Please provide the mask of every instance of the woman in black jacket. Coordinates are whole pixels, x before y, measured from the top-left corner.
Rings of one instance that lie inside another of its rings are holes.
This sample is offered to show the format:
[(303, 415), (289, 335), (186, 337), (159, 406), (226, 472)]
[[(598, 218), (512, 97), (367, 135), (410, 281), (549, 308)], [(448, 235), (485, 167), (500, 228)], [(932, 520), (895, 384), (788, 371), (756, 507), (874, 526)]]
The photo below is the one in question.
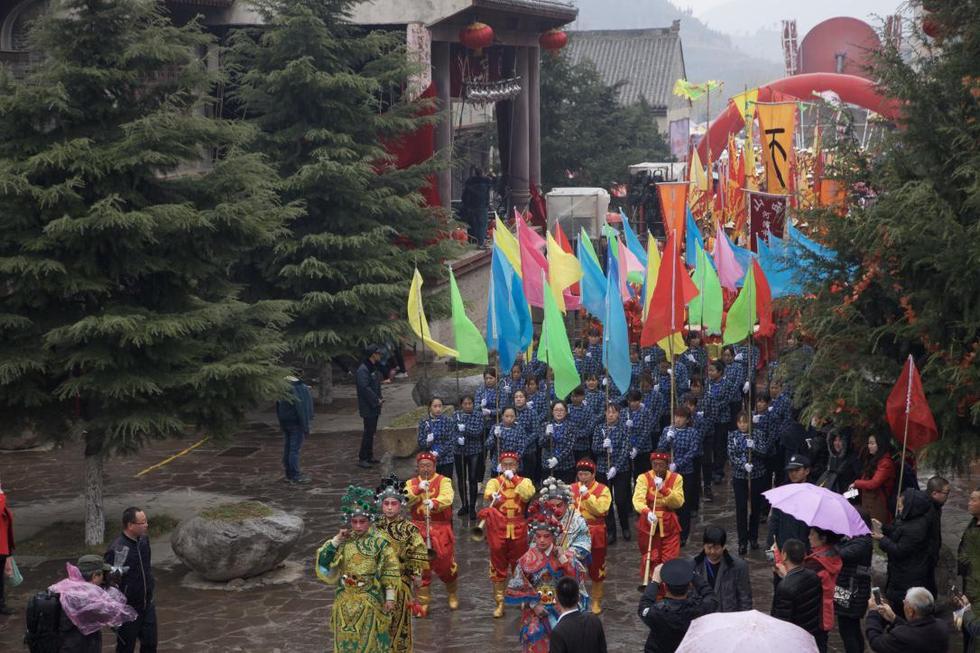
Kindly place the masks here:
[[(861, 625), (861, 620), (865, 613), (870, 595), (871, 578), (870, 574), (873, 554), (873, 543), (870, 534), (844, 539), (837, 547), (843, 566), (838, 576), (834, 596), (834, 605), (840, 634), (846, 653), (863, 653), (865, 646)], [(870, 529), (870, 517), (863, 508), (857, 509)]]
[(928, 540), (933, 509), (931, 499), (922, 491), (910, 488), (903, 491), (897, 518), (894, 524), (883, 526), (883, 534), (872, 534), (879, 542), (879, 546), (888, 556), (886, 595), (889, 602), (894, 606), (902, 605), (906, 592), (910, 587), (925, 586), (929, 583), (932, 573), (931, 557), (927, 554), (929, 547)]

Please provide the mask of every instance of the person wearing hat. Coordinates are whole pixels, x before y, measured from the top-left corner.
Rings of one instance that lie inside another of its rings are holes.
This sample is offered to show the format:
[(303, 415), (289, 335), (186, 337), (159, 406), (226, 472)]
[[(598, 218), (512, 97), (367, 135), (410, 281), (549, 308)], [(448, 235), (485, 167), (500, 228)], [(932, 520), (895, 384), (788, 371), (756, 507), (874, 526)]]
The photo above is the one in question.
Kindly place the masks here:
[(297, 484), (307, 484), (311, 482), (311, 477), (301, 472), (299, 467), (300, 453), (304, 440), (309, 437), (314, 415), (314, 408), (310, 388), (297, 376), (289, 375), (284, 378), (290, 385), (290, 398), (275, 401), (277, 418), (284, 435), (284, 449), (282, 462), (284, 467), (285, 482)]
[(685, 558), (675, 558), (658, 566), (639, 603), (638, 614), (650, 630), (644, 648), (644, 653), (672, 653), (678, 648), (693, 620), (718, 610), (718, 600), (710, 585), (702, 578), (694, 573), (694, 562)]
[(391, 650), (391, 620), (395, 610), (398, 587), (401, 581), (397, 549), (373, 526), (377, 516), (376, 496), (370, 489), (350, 485), (341, 499), (342, 527), (332, 539), (326, 541), (316, 552), (314, 566), (317, 577), (323, 582), (337, 586), (331, 614), (334, 653), (354, 650), (364, 653), (386, 653)]
[(430, 561), (429, 569), (423, 571), (421, 586), (416, 593), (420, 605), (419, 616), (426, 617), (431, 599), (431, 580), (433, 571), (446, 585), (450, 610), (458, 609), (458, 566), (455, 560), (455, 538), (452, 522), (452, 507), (454, 495), (451, 479), (436, 472), (437, 454), (432, 451), (421, 451), (416, 458), (418, 475), (406, 482), (405, 487), (412, 521), (435, 553), (435, 558)]
[[(807, 543), (809, 535), (809, 526), (797, 519), (774, 507), (769, 514), (768, 527), (767, 546), (775, 545), (781, 550), (786, 540), (795, 539)], [(787, 476), (789, 483), (800, 483), (807, 482), (810, 471), (810, 460), (802, 454), (793, 454), (785, 466)]]
[(683, 476), (669, 469), (670, 453), (657, 451), (650, 454), (652, 469), (637, 478), (633, 496), (633, 507), (639, 515), (637, 520), (638, 544), (641, 553), (640, 574), (644, 581), (648, 569), (652, 570), (657, 565), (678, 557), (680, 553), (680, 523), (676, 513), (684, 504)]
[(612, 496), (608, 487), (595, 480), (595, 463), (589, 458), (581, 458), (576, 465), (577, 481), (571, 485), (574, 508), (584, 519), (588, 527), (591, 543), (591, 557), (588, 564), (588, 574), (592, 581), (591, 594), (591, 609), (594, 614), (601, 614), (601, 602), (604, 596), (604, 582), (606, 574), (605, 562), (607, 549), (607, 543), (605, 519), (612, 503)]
[(396, 595), (396, 603), (391, 622), (391, 652), (396, 653), (411, 653), (413, 646), (412, 621), (415, 589), (421, 585), (423, 573), (429, 569), (426, 545), (418, 529), (413, 522), (405, 518), (403, 510), (408, 501), (403, 484), (394, 474), (383, 479), (375, 492), (375, 501), (382, 513), (375, 524), (378, 531), (397, 552), (401, 575)]
[(366, 358), (356, 370), (355, 380), (359, 414), (363, 422), (363, 430), (357, 465), (362, 468), (368, 468), (381, 462), (374, 458), (373, 449), (374, 438), (383, 403), (381, 384), (381, 373), (379, 365), (382, 357), (381, 350), (377, 345), (369, 345), (366, 349)]
[(484, 499), (488, 505), (477, 515), (483, 522), (490, 555), (490, 579), (492, 583), (495, 604), (494, 617), (499, 619), (504, 613), (504, 595), (506, 583), (518, 561), (528, 548), (528, 534), (525, 509), (536, 491), (531, 481), (516, 474), (521, 456), (518, 452), (504, 450), (499, 455), (500, 474), (488, 480), (484, 490)]
[(562, 548), (569, 549), (583, 565), (587, 565), (591, 552), (591, 539), (588, 526), (580, 513), (573, 509), (569, 509), (572, 501), (572, 494), (569, 485), (554, 477), (548, 477), (542, 481), (538, 499), (561, 522), (562, 532), (559, 542)]
[[(60, 644), (59, 653), (101, 653), (102, 646), (101, 627), (88, 634), (84, 634), (73, 620), (68, 610), (61, 609), (59, 620)], [(111, 566), (105, 563), (99, 555), (82, 555), (75, 564), (84, 582), (97, 586), (102, 586), (105, 574), (111, 570)], [(83, 623), (87, 630), (92, 626), (88, 623)], [(133, 608), (125, 608), (131, 612)], [(135, 617), (134, 611), (131, 616)]]
[[(581, 586), (586, 572), (584, 567), (573, 552), (561, 546), (561, 538), (564, 530), (561, 518), (553, 512), (545, 502), (535, 501), (528, 507), (529, 523), (529, 534), (532, 539), (532, 544), (517, 562), (514, 572), (506, 586), (505, 600), (507, 604), (522, 607), (520, 638), (523, 653), (547, 653), (549, 649), (550, 633), (557, 623), (560, 614), (556, 599), (556, 582), (565, 577), (574, 578)], [(583, 591), (580, 595), (579, 610), (588, 609), (589, 597)]]

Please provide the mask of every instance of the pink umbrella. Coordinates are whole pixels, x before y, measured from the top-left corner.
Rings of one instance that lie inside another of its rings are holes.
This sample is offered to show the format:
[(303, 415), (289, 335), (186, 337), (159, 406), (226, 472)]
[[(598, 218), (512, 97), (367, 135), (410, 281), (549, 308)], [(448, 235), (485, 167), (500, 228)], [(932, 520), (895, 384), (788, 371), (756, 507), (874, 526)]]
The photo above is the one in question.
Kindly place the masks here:
[(788, 651), (795, 653), (817, 653), (818, 649), (813, 636), (798, 626), (775, 618), (755, 610), (738, 612), (709, 614), (693, 620), (676, 653), (784, 653)]
[(763, 494), (772, 506), (812, 527), (817, 527), (850, 537), (869, 534), (870, 530), (854, 507), (841, 495), (824, 488), (808, 483), (791, 483), (763, 492)]

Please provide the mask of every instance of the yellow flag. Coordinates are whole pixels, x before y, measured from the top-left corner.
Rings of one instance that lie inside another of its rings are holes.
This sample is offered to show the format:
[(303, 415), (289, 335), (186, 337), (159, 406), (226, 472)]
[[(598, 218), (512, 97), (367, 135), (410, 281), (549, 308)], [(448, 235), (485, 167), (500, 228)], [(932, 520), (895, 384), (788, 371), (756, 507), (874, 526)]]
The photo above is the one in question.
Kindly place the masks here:
[(510, 232), (508, 228), (500, 218), (495, 216), (494, 241), (517, 273), (518, 276), (522, 278), (522, 271), (519, 245), (516, 236)]
[(754, 116), (755, 104), (758, 99), (759, 89), (755, 88), (738, 94), (732, 97), (731, 100), (735, 105), (744, 121), (748, 122), (747, 116)]
[(661, 261), (659, 250), (656, 243), (656, 239), (648, 235), (647, 246), (647, 257), (648, 261), (646, 275), (645, 292), (642, 315), (644, 323), (646, 321), (658, 275)]
[(584, 274), (577, 258), (573, 255), (564, 251), (548, 231), (547, 236), (547, 256), (549, 267), (549, 285), (558, 307), (564, 313), (566, 309), (562, 291), (579, 281)]
[[(672, 351), (675, 356), (683, 353), (688, 349), (682, 333), (678, 331), (658, 342), (658, 346), (669, 354)], [(673, 339), (673, 343), (671, 345), (671, 338)]]
[(758, 103), (756, 107), (758, 112), (761, 132), (760, 143), (766, 168), (767, 192), (777, 194), (785, 194), (789, 192), (791, 161), (792, 163), (796, 111), (798, 107), (794, 101), (786, 103)]
[(409, 324), (416, 335), (434, 352), (439, 356), (459, 357), (457, 351), (433, 340), (422, 305), (421, 288), (423, 281), (417, 267), (414, 272), (407, 302), (407, 313)]
[(698, 149), (693, 147), (690, 164), (690, 173), (689, 177), (691, 184), (689, 195), (689, 205), (693, 206), (701, 194), (708, 192), (709, 188), (708, 179), (698, 153)]

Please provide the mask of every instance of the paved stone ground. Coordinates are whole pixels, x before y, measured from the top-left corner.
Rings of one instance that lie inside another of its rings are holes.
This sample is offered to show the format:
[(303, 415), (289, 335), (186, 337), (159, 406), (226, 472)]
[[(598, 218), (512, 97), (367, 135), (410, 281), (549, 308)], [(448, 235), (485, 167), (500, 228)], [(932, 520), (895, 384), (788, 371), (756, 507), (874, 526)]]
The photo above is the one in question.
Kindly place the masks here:
[[(232, 445), (257, 449), (243, 458), (220, 455), (231, 445), (208, 444), (136, 480), (134, 474), (195, 442), (195, 438), (152, 444), (135, 457), (115, 460), (107, 466), (106, 501), (116, 507), (137, 498), (148, 506), (152, 535), (153, 510), (182, 515), (188, 508), (230, 498), (261, 500), (303, 516), (307, 529), (290, 559), (303, 564), (302, 578), (291, 584), (238, 592), (184, 588), (181, 582), (189, 570), (170, 554), (167, 542), (153, 542), (161, 651), (295, 653), (331, 650), (328, 622), (333, 591), (316, 579), (311, 566), (314, 550), (340, 528), (336, 505), (349, 482), (375, 487), (382, 472), (362, 470), (353, 465), (359, 441), (355, 410), (348, 407), (341, 414), (318, 417), (317, 430), (304, 445), (301, 467), (315, 479), (311, 486), (289, 486), (282, 481), (281, 438), (271, 414), (258, 414)], [(509, 653), (517, 649), (518, 610), (509, 609), (504, 619), (493, 620), (485, 545), (469, 542), (467, 521), (456, 519), (457, 550), (461, 579), (461, 609), (451, 613), (445, 605), (445, 589), (436, 581), (431, 619), (416, 621), (416, 651)], [(0, 456), (0, 469), (17, 521), (20, 539), (44, 523), (71, 518), (84, 483), (81, 446), (72, 446), (48, 452), (29, 452)], [(609, 550), (609, 578), (603, 618), (610, 651), (641, 651), (648, 631), (636, 615), (639, 552), (635, 541), (620, 541)], [(25, 569), (25, 584), (10, 591), (8, 603), (20, 609), (16, 616), (0, 619), (0, 651), (20, 651), (23, 632), (23, 608), (29, 595), (62, 577), (64, 560), (47, 560)], [(734, 532), (734, 510), (729, 486), (716, 486), (716, 501), (705, 510), (684, 553), (697, 554), (697, 535), (704, 523), (719, 523)], [(749, 553), (756, 607), (767, 613), (771, 598), (770, 570), (761, 551)], [(410, 406), (408, 383), (386, 389), (388, 416)], [(965, 521), (962, 510), (951, 505), (944, 516), (949, 543)], [(959, 484), (955, 484), (951, 503), (965, 505), (966, 498)], [(832, 635), (831, 650), (842, 650), (837, 636)], [(105, 651), (113, 650), (111, 633), (105, 637)], [(405, 473), (404, 462), (394, 470)]]

